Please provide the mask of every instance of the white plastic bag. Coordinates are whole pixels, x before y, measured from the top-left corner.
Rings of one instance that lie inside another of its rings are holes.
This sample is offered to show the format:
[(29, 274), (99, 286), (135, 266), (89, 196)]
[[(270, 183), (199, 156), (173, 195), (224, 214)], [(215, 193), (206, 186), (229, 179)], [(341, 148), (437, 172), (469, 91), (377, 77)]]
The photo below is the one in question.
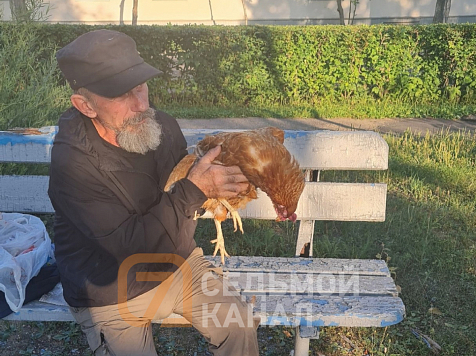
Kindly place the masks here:
[(16, 213), (0, 213), (0, 290), (5, 293), (6, 300), (11, 310), (15, 312), (21, 308), (25, 299), (25, 290), (30, 279), (38, 274), (42, 266), (47, 262), (48, 258), (53, 258), (51, 246), (51, 241), (43, 223), (39, 218), (31, 215)]

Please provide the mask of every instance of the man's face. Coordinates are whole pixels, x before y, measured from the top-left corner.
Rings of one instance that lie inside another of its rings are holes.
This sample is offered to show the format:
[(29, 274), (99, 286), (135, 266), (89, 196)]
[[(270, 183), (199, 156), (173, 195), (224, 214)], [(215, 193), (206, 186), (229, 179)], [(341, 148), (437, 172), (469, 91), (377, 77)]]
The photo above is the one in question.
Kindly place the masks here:
[(148, 87), (146, 83), (142, 83), (120, 97), (112, 98), (108, 98), (94, 95), (94, 108), (100, 121), (116, 129), (120, 129), (124, 123), (134, 118), (149, 109), (148, 92)]
[(143, 83), (120, 97), (112, 98), (107, 98), (92, 94), (93, 95), (91, 104), (97, 116), (93, 118), (104, 128), (115, 133), (115, 138), (117, 145), (127, 151), (144, 154), (149, 151), (157, 148), (160, 144), (161, 132), (161, 127), (155, 119), (155, 110), (149, 107), (147, 83)]

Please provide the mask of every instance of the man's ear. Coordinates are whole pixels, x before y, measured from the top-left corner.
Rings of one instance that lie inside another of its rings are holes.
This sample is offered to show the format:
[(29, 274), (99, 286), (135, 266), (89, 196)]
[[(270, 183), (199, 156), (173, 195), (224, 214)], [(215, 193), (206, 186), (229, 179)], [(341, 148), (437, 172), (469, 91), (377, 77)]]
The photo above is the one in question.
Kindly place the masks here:
[(96, 118), (97, 117), (97, 113), (94, 109), (89, 101), (83, 96), (79, 94), (73, 94), (70, 99), (73, 106), (83, 114), (88, 117), (92, 119)]

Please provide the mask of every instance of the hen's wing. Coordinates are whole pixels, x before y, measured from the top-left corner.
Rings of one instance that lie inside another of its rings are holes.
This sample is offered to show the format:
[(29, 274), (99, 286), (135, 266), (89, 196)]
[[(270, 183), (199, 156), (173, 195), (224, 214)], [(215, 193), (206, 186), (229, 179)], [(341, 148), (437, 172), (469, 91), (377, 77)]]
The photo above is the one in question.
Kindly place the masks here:
[(215, 160), (218, 163), (227, 166), (235, 165), (239, 167), (247, 178), (253, 185), (261, 188), (261, 182), (263, 179), (272, 180), (276, 178), (270, 174), (272, 169), (278, 172), (281, 168), (281, 162), (284, 156), (287, 160), (291, 160), (291, 156), (284, 146), (284, 132), (278, 128), (268, 127), (255, 130), (239, 132), (225, 132), (212, 136), (208, 136), (198, 143), (196, 147), (196, 154), (200, 156), (216, 146), (221, 145), (222, 149), (220, 153)]
[(173, 187), (174, 183), (181, 179), (185, 178), (188, 174), (189, 171), (196, 161), (197, 157), (195, 154), (189, 154), (182, 159), (174, 168), (169, 177), (166, 183), (164, 190), (169, 191)]

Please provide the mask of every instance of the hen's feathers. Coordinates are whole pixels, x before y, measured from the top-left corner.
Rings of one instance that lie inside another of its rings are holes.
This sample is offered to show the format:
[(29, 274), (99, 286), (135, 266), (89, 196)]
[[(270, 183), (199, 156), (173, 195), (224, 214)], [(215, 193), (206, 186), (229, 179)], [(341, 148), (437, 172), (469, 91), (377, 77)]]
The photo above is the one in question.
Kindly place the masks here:
[(195, 152), (200, 157), (215, 146), (222, 145), (222, 151), (215, 160), (226, 166), (239, 166), (246, 178), (255, 186), (266, 192), (275, 205), (285, 206), (290, 214), (294, 213), (301, 193), (304, 187), (304, 176), (298, 164), (284, 146), (284, 132), (273, 127), (241, 132), (225, 132), (212, 136), (208, 136), (198, 143)]
[[(229, 206), (236, 211), (246, 206), (249, 201), (257, 198), (256, 188), (263, 190), (271, 199), (280, 219), (291, 218), (296, 209), (298, 201), (304, 187), (304, 176), (298, 164), (284, 146), (284, 131), (270, 127), (255, 130), (240, 132), (225, 132), (206, 137), (196, 145), (195, 154), (190, 154), (183, 158), (174, 169), (167, 182), (165, 189), (167, 192), (176, 181), (186, 177), (190, 169), (199, 157), (201, 157), (214, 147), (221, 145), (221, 151), (213, 163), (228, 166), (238, 166), (250, 183), (247, 190), (236, 197), (225, 199)], [(218, 199), (208, 199), (202, 207), (213, 214), (216, 221), (220, 222), (225, 220), (229, 209)]]
[(173, 186), (175, 182), (186, 177), (191, 168), (195, 163), (198, 157), (194, 154), (189, 154), (182, 159), (174, 168), (169, 177), (166, 183), (164, 190), (169, 191)]

